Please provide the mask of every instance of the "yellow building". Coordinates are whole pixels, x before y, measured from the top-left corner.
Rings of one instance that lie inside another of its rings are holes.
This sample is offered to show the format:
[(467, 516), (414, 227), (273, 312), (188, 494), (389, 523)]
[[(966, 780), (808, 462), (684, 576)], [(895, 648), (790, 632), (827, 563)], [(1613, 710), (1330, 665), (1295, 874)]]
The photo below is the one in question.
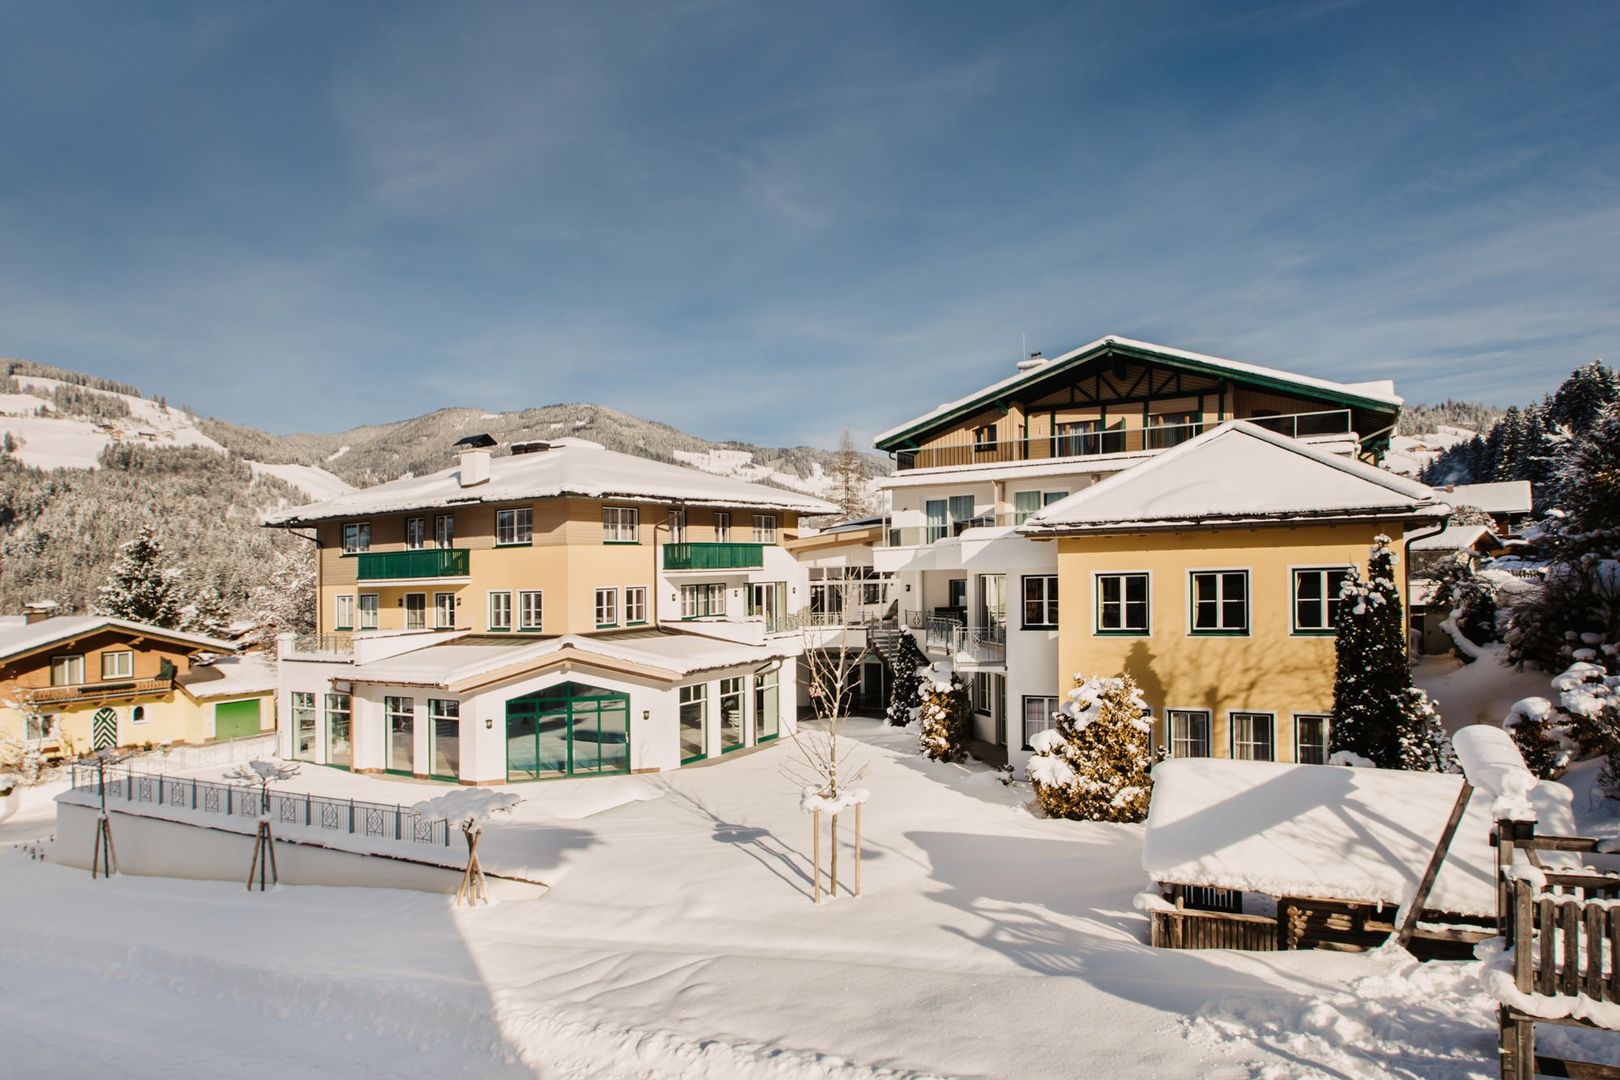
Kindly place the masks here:
[(102, 747), (139, 747), (208, 742), (258, 734), (274, 728), (274, 668), (262, 658), (232, 656), (235, 646), (209, 637), (107, 617), (87, 616), (9, 618), (0, 628), (0, 738), (10, 755), (22, 750), (39, 750), (51, 756), (71, 756)]
[(1397, 551), (1397, 589), (1405, 592), (1405, 542), (1440, 529), (1449, 510), (1430, 489), (1372, 466), (1240, 421), (1228, 423), (1045, 508), (1019, 528), (1023, 535), (1057, 545), (1059, 672), (1068, 676), (1129, 674), (1139, 683), (1155, 718), (1155, 742), (1177, 756), (1219, 756), (1319, 763), (1325, 761), (1335, 664), (1332, 628), (1339, 586), (1351, 566), (1364, 575), (1373, 538), (1386, 534)]

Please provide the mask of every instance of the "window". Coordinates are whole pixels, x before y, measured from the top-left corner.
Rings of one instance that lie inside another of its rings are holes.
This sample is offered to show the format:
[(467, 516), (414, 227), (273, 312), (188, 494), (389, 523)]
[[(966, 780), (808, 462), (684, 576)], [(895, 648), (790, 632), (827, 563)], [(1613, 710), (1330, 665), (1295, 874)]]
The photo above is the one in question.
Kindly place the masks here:
[(376, 630), (379, 626), (379, 594), (360, 594), (358, 607), (359, 615), (359, 629), (366, 630)]
[(778, 672), (772, 671), (756, 677), (754, 693), (754, 740), (756, 744), (766, 742), (776, 738), (778, 734), (779, 719), (778, 688)]
[(414, 773), (414, 698), (386, 696), (384, 700), (387, 729), (386, 755), (385, 770), (393, 772)]
[(1145, 573), (1097, 574), (1097, 632), (1102, 633), (1127, 634), (1146, 634), (1150, 632), (1149, 613), (1149, 575)]
[(456, 624), (456, 597), (454, 593), (444, 592), (436, 592), (434, 595), (435, 629), (453, 629)]
[(104, 651), (101, 656), (101, 676), (102, 680), (119, 679), (127, 679), (133, 677), (133, 662), (134, 654), (132, 650)]
[(707, 756), (706, 731), (706, 683), (680, 687), (679, 692), (680, 751), (682, 764), (701, 759)]
[(616, 588), (597, 588), (595, 592), (595, 620), (597, 628), (604, 628), (617, 625), (618, 620), (617, 607), (618, 594)]
[(404, 597), (404, 603), (407, 629), (424, 629), (426, 625), (426, 593), (407, 593)]
[(1339, 592), (1349, 573), (1348, 568), (1311, 568), (1293, 570), (1294, 610), (1294, 632), (1299, 633), (1332, 633), (1339, 604)]
[(1167, 710), (1167, 716), (1170, 732), (1171, 757), (1207, 757), (1211, 756), (1210, 743), (1210, 713), (1204, 710)]
[(951, 535), (958, 535), (973, 524), (975, 517), (975, 501), (973, 495), (952, 495), (948, 500), (951, 525)]
[(740, 677), (719, 680), (719, 710), (721, 749), (722, 753), (740, 748), (744, 745), (745, 731), (744, 702), (744, 679)]
[(532, 507), (522, 507), (513, 509), (500, 510), (496, 511), (496, 545), (513, 545), (528, 544), (532, 542)]
[(756, 582), (749, 585), (747, 615), (752, 616), (761, 616), (768, 620), (786, 613), (786, 582)]
[(454, 544), (454, 515), (436, 515), (435, 520), (435, 543), (440, 548), (451, 548)]
[(25, 714), (25, 741), (32, 745), (58, 738), (57, 717), (53, 714), (37, 715), (31, 714)]
[(949, 535), (949, 503), (943, 499), (931, 499), (925, 501), (925, 512), (927, 521), (925, 538), (927, 543), (932, 543), (943, 539)]
[(687, 515), (685, 509), (670, 509), (668, 513), (668, 525), (670, 536), (670, 543), (677, 544), (685, 543), (687, 538)]
[(293, 757), (302, 760), (314, 760), (316, 752), (316, 736), (317, 722), (315, 693), (294, 691), (291, 695), (291, 708), (294, 740)]
[(986, 672), (976, 672), (973, 676), (971, 691), (971, 701), (974, 712), (990, 716), (992, 710), (991, 700), (992, 696), (991, 675)]
[(1248, 572), (1244, 570), (1232, 571), (1204, 571), (1191, 573), (1192, 595), (1192, 632), (1246, 634), (1248, 630)]
[(1101, 453), (1101, 437), (1102, 425), (1100, 420), (1066, 421), (1056, 425), (1053, 453), (1055, 457), (1070, 457)]
[(1149, 418), (1150, 427), (1148, 445), (1149, 449), (1165, 449), (1189, 440), (1201, 433), (1202, 427), (1200, 414), (1191, 412), (1155, 414)]
[(342, 631), (352, 630), (355, 625), (355, 597), (350, 594), (341, 594), (334, 597), (335, 608), (334, 623), (335, 629)]
[(1327, 715), (1309, 714), (1295, 715), (1295, 758), (1298, 763), (1323, 765), (1327, 764), (1329, 756), (1329, 729), (1330, 719)]
[(1014, 493), (1015, 524), (1023, 524), (1044, 506), (1050, 505), (1066, 497), (1070, 493), (1064, 489), (1060, 491), (1023, 491)]
[(407, 549), (423, 549), (426, 545), (426, 519), (422, 517), (412, 517), (405, 520), (405, 541)]
[(358, 553), (368, 551), (370, 546), (370, 522), (346, 523), (342, 526), (343, 553)]
[(729, 512), (720, 511), (715, 513), (715, 541), (721, 543), (731, 542), (731, 516)]
[(1240, 760), (1275, 761), (1274, 742), (1274, 717), (1270, 713), (1233, 712), (1228, 714), (1231, 731), (1231, 757)]
[(1058, 708), (1058, 698), (1054, 696), (1026, 696), (1022, 698), (1023, 708), (1023, 750), (1031, 750), (1031, 739), (1039, 732), (1052, 728), (1055, 724), (1054, 716)]
[(708, 583), (704, 584), (684, 585), (680, 587), (681, 609), (681, 618), (686, 619), (725, 615), (726, 606), (726, 586), (720, 583)]
[(1027, 575), (1022, 578), (1023, 596), (1023, 628), (1055, 629), (1058, 624), (1058, 578), (1054, 575)]
[(956, 578), (947, 580), (947, 589), (948, 607), (955, 609), (965, 609), (967, 605), (967, 578)]
[(149, 722), (149, 717), (147, 716), (145, 706), (141, 705), (132, 706), (131, 715), (132, 724), (143, 724)]
[(774, 545), (777, 541), (777, 516), (773, 514), (755, 514), (753, 518), (753, 542)]
[(632, 507), (603, 506), (602, 512), (604, 543), (639, 543), (639, 509)]
[(510, 630), (512, 626), (512, 593), (508, 591), (493, 591), (488, 594), (488, 626), (490, 630)]
[(1070, 493), (1066, 490), (1059, 490), (1055, 491), (1042, 491), (1041, 496), (1043, 506), (1052, 504), (1068, 497)]
[(447, 779), (458, 778), (460, 753), (459, 700), (429, 699), (428, 704), (430, 746), (429, 775)]
[(628, 587), (624, 590), (625, 621), (628, 625), (643, 624), (647, 622), (647, 587), (642, 586)]
[(538, 631), (543, 629), (543, 600), (542, 593), (539, 589), (519, 592), (519, 626), (522, 631)]
[(985, 425), (975, 428), (973, 432), (974, 450), (975, 454), (993, 452), (996, 446), (996, 429), (994, 425)]
[(350, 694), (328, 693), (325, 698), (327, 729), (327, 763), (347, 768), (352, 767), (351, 710)]

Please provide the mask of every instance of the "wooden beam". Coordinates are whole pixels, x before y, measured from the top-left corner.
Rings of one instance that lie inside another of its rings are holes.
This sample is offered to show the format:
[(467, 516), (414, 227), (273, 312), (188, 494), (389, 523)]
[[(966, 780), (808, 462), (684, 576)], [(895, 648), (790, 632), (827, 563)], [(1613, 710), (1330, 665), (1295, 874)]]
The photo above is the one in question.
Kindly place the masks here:
[(1409, 946), (1423, 909), (1431, 892), (1439, 871), (1474, 790), (1472, 785), (1464, 779), (1445, 826), (1430, 859), (1424, 875), (1419, 884), (1397, 934), (1397, 942), (1403, 949)]

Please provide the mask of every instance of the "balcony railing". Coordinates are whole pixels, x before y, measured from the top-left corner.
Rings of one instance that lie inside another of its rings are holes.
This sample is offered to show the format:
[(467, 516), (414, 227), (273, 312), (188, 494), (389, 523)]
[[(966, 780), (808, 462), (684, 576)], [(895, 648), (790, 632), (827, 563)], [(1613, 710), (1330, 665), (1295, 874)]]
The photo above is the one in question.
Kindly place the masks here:
[(357, 575), (360, 581), (404, 580), (469, 577), (469, 550), (460, 548), (424, 548), (393, 551), (359, 553)]
[(146, 696), (160, 696), (170, 692), (175, 684), (172, 676), (139, 679), (126, 679), (33, 688), (19, 688), (18, 692), (29, 706), (46, 706), (123, 699)]
[(968, 529), (1006, 527), (1022, 524), (1037, 511), (983, 515), (967, 520), (918, 526), (891, 527), (884, 530), (878, 546), (889, 547), (904, 547), (921, 546), (960, 536)]
[(956, 659), (980, 663), (1003, 663), (1006, 655), (1006, 627), (1004, 623), (994, 623), (983, 625), (966, 625), (958, 618), (949, 613), (959, 609), (936, 609), (936, 614), (921, 612), (907, 612), (905, 620), (910, 628), (922, 632), (924, 650), (936, 653), (944, 653)]
[(292, 654), (319, 656), (351, 656), (354, 651), (354, 640), (352, 634), (345, 633), (309, 634), (296, 636), (290, 649)]
[(671, 543), (663, 547), (663, 566), (666, 571), (759, 569), (763, 567), (763, 543)]
[[(980, 441), (964, 438), (959, 442), (896, 452), (896, 468), (900, 471), (919, 469), (1091, 457), (1109, 454), (1152, 452), (1168, 449), (1198, 436), (1215, 423), (1198, 422), (1105, 430), (1063, 430), (1047, 436), (995, 441)], [(1330, 410), (1306, 413), (1245, 417), (1246, 422), (1295, 438), (1352, 434), (1352, 413), (1348, 410)]]

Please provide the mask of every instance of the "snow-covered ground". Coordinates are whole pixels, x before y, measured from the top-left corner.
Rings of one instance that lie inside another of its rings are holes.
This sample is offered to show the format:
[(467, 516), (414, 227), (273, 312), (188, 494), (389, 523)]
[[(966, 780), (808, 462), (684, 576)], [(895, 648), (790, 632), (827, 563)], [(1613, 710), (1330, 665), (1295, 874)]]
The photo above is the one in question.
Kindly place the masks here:
[[(14, 849), (0, 851), (0, 964), (11, 987), (0, 1030), (14, 1072), (82, 1075), (105, 1066), (129, 1077), (169, 1076), (200, 1060), (223, 1060), (239, 1075), (842, 1077), (938, 1075), (1001, 1077), (1491, 1076), (1496, 1072), (1493, 1015), (1468, 963), (1415, 966), (1401, 954), (1175, 952), (1150, 949), (1131, 897), (1143, 887), (1140, 827), (1040, 820), (1024, 807), (1027, 789), (1003, 787), (985, 767), (932, 765), (915, 754), (915, 733), (853, 721), (873, 798), (866, 808), (864, 894), (814, 908), (809, 897), (809, 824), (782, 769), (791, 744), (664, 776), (514, 786), (526, 803), (490, 825), (481, 853), (489, 870), (520, 863), (554, 886), (545, 898), (457, 912), (440, 895), (306, 887), (250, 896), (237, 884), (122, 877), (103, 883)], [(359, 798), (414, 802), (443, 788), (311, 769), (294, 784), (327, 781)], [(844, 820), (842, 882), (851, 882), (850, 821)]]
[(1413, 684), (1427, 692), (1435, 702), (1448, 733), (1472, 723), (1501, 724), (1514, 703), (1528, 697), (1549, 695), (1549, 675), (1531, 668), (1522, 671), (1503, 662), (1505, 645), (1493, 644), (1480, 647), (1482, 655), (1471, 664), (1465, 664), (1453, 654), (1418, 657), (1413, 669)]
[[(173, 448), (200, 447), (224, 452), (224, 448), (202, 431), (195, 419), (179, 409), (169, 408), (147, 398), (95, 389), (93, 393), (122, 400), (129, 407), (129, 415), (97, 423), (80, 418), (54, 415), (50, 397), (57, 387), (72, 385), (59, 380), (40, 376), (16, 375), (14, 379), (22, 393), (0, 395), (0, 431), (9, 431), (19, 444), (14, 456), (25, 464), (42, 469), (97, 468), (99, 455), (110, 443), (118, 441)], [(47, 415), (34, 415), (42, 408)]]
[(265, 464), (257, 462), (249, 462), (255, 475), (271, 475), (304, 492), (313, 500), (323, 500), (352, 492), (355, 488), (331, 472), (316, 466), (293, 464)]
[[(754, 461), (752, 452), (718, 448), (700, 452), (674, 451), (673, 456), (679, 463), (702, 471), (756, 483), (774, 483), (790, 489), (830, 499), (835, 498), (838, 480), (826, 472), (819, 463), (813, 463), (810, 475), (804, 476), (780, 471)], [(877, 493), (876, 481), (868, 479), (866, 483), (866, 493), (869, 499)]]

